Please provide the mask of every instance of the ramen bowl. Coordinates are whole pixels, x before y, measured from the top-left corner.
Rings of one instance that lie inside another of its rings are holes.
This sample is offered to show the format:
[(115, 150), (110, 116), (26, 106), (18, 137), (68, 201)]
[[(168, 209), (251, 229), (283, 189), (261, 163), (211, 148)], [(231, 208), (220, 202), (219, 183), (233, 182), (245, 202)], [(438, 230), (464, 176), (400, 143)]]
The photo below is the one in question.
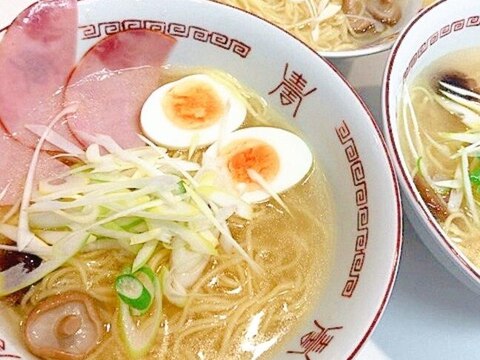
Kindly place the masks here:
[[(368, 339), (380, 318), (389, 298), (395, 280), (401, 245), (401, 206), (395, 175), (382, 138), (368, 109), (344, 78), (327, 62), (315, 52), (285, 32), (269, 23), (247, 13), (218, 3), (194, 0), (174, 1), (160, 0), (83, 0), (78, 3), (77, 59), (81, 58), (92, 46), (105, 37), (130, 29), (148, 29), (163, 32), (177, 41), (164, 62), (177, 66), (211, 68), (226, 72), (259, 95), (292, 126), (296, 127), (304, 136), (325, 176), (331, 199), (333, 216), (331, 238), (328, 262), (314, 271), (320, 276), (325, 276), (325, 281), (318, 293), (303, 305), (308, 311), (275, 348), (270, 357), (277, 359), (345, 359), (354, 358)], [(18, 336), (18, 327), (2, 319), (0, 333), (0, 355), (27, 359), (32, 357)], [(258, 358), (270, 345), (266, 343), (255, 348), (254, 358)], [(321, 218), (323, 214), (312, 214)]]
[[(446, 0), (438, 2), (423, 11), (408, 25), (395, 44), (388, 60), (382, 92), (383, 122), (388, 147), (393, 157), (403, 192), (405, 211), (423, 242), (446, 268), (472, 289), (479, 293), (480, 287), (480, 273), (478, 269), (461, 249), (463, 240), (449, 236), (433, 215), (415, 184), (407, 161), (408, 147), (402, 147), (400, 133), (405, 126), (399, 124), (402, 112), (401, 105), (405, 98), (405, 89), (411, 89), (415, 79), (426, 72), (433, 76), (433, 64), (439, 64), (446, 56), (462, 58), (459, 54), (466, 49), (476, 47), (479, 34), (478, 20), (479, 4), (475, 2)], [(459, 209), (454, 206), (453, 197), (444, 198), (448, 206), (447, 217)], [(421, 113), (415, 113), (420, 129), (417, 133), (421, 133), (426, 131), (421, 122)], [(442, 73), (449, 69), (456, 69), (454, 61), (447, 65), (444, 60)], [(433, 110), (443, 101), (436, 92)], [(438, 108), (446, 114), (454, 115), (454, 111), (448, 111), (448, 104), (446, 108)], [(468, 72), (464, 69), (457, 69), (474, 77), (472, 70)], [(413, 99), (413, 107), (418, 110)], [(412, 90), (408, 90), (412, 99)], [(430, 86), (427, 82), (426, 89)], [(462, 146), (469, 145), (465, 142)]]
[[(401, 31), (416, 14), (426, 5), (427, 5), (435, 0), (398, 0), (401, 10), (401, 16), (400, 20), (386, 31), (377, 33), (379, 35), (368, 35), (368, 39), (360, 41), (357, 46), (350, 49), (342, 43), (340, 45), (341, 49), (335, 50), (320, 50), (319, 54), (325, 57), (335, 59), (351, 59), (361, 56), (366, 56), (386, 51), (390, 49)], [(21, 0), (10, 7), (5, 11), (0, 19), (0, 28), (3, 29), (15, 18), (16, 13), (27, 5), (34, 3), (36, 0)], [(236, 5), (235, 0), (226, 0), (221, 2), (227, 4), (232, 4)], [(265, 20), (276, 23), (267, 17), (263, 17)], [(362, 39), (362, 35), (356, 35), (358, 39)], [(305, 39), (302, 40), (308, 45), (309, 41)], [(298, 7), (307, 5), (299, 3)], [(258, 16), (262, 18), (262, 14), (256, 14)], [(0, 37), (1, 38), (2, 34), (0, 29)], [(331, 34), (330, 37), (336, 37)], [(311, 43), (310, 46), (314, 47)]]
[(349, 59), (361, 56), (366, 56), (375, 54), (390, 50), (392, 46), (402, 30), (409, 22), (422, 8), (424, 4), (421, 0), (402, 0), (404, 1), (397, 1), (401, 8), (402, 15), (399, 21), (388, 30), (371, 39), (360, 44), (357, 48), (351, 49), (343, 49), (335, 51), (318, 51), (323, 57), (334, 59)]
[(423, 7), (422, 0), (400, 0), (382, 3), (374, 0), (317, 1), (280, 2), (274, 7), (266, 0), (249, 0), (245, 1), (233, 0), (220, 0), (220, 2), (246, 10), (271, 22), (289, 31), (306, 44), (319, 51), (321, 55), (330, 58), (351, 58), (368, 55), (389, 50), (401, 30), (408, 22)]

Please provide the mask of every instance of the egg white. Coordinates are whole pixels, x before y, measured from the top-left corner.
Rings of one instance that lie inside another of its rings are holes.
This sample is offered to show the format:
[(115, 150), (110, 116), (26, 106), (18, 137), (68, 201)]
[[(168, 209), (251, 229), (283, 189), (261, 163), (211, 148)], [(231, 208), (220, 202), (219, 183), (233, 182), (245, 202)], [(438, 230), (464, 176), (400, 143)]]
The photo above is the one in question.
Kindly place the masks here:
[[(188, 76), (176, 81), (168, 83), (158, 88), (151, 94), (142, 107), (140, 119), (141, 125), (144, 135), (157, 144), (173, 149), (188, 148), (194, 143), (199, 147), (211, 144), (221, 137), (224, 134), (235, 130), (241, 126), (245, 119), (247, 111), (245, 105), (227, 87), (205, 74), (197, 74)], [(192, 81), (200, 81), (206, 83), (211, 86), (220, 98), (227, 110), (225, 115), (220, 120), (208, 127), (201, 129), (185, 129), (177, 125), (169, 119), (161, 105), (162, 100), (169, 90), (182, 82), (190, 82)]]
[[(274, 192), (279, 193), (286, 191), (302, 180), (312, 167), (313, 163), (313, 156), (307, 144), (298, 136), (289, 131), (278, 128), (268, 127), (248, 127), (233, 132), (229, 134), (219, 142), (212, 144), (206, 151), (204, 156), (211, 159), (217, 158), (222, 149), (239, 140), (253, 139), (261, 141), (271, 146), (277, 153), (279, 160), (279, 169), (275, 177), (268, 182), (269, 186)], [(251, 203), (261, 202), (271, 197), (269, 193), (261, 189), (245, 191), (241, 196), (244, 201)], [(228, 159), (225, 159), (225, 166)], [(242, 188), (241, 183), (238, 187)]]

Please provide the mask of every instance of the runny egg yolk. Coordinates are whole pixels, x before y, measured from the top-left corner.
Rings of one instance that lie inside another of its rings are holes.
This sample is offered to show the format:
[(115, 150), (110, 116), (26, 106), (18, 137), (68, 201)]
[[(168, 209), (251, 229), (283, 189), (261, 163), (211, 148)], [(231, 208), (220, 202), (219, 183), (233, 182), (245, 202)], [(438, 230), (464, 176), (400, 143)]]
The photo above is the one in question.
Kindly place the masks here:
[(279, 172), (280, 164), (279, 156), (274, 148), (270, 145), (262, 141), (255, 139), (244, 139), (233, 142), (221, 151), (221, 156), (227, 160), (227, 166), (233, 180), (238, 183), (243, 183), (247, 184), (249, 190), (254, 190), (260, 188), (250, 177), (247, 171), (251, 169), (257, 172), (262, 178), (268, 182), (272, 180)]
[(196, 80), (192, 80), (187, 82), (181, 82), (168, 91), (162, 100), (162, 106), (167, 117), (177, 126), (186, 129), (201, 129), (206, 128), (219, 121), (226, 112), (226, 107), (224, 102), (215, 90), (210, 84)]

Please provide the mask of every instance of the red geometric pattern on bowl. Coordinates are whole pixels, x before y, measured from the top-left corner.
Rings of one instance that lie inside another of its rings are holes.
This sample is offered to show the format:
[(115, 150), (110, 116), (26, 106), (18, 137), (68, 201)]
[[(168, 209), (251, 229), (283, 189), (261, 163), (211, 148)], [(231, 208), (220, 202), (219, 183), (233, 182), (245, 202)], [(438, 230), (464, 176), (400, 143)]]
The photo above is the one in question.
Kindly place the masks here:
[(2, 339), (0, 339), (0, 359), (4, 359), (2, 358), (9, 359), (21, 359), (21, 356), (17, 355), (10, 354), (6, 353), (7, 349), (6, 348), (6, 342)]
[(295, 105), (293, 115), (294, 119), (304, 98), (317, 90), (317, 88), (312, 88), (306, 91), (305, 88), (308, 83), (303, 74), (296, 71), (293, 69), (287, 77), (289, 65), (289, 63), (286, 63), (285, 65), (282, 79), (276, 87), (267, 94), (271, 95), (279, 90), (280, 90), (279, 97), (280, 95), (280, 101), (283, 106)]
[(479, 14), (474, 16), (470, 16), (466, 18), (457, 20), (451, 23), (441, 27), (438, 31), (434, 32), (420, 47), (415, 53), (410, 60), (409, 64), (403, 75), (403, 80), (406, 80), (410, 72), (416, 63), (429, 47), (433, 46), (439, 39), (447, 36), (455, 32), (463, 30), (467, 28), (476, 26), (480, 26), (480, 18)]
[(223, 34), (192, 25), (188, 25), (177, 23), (169, 23), (162, 21), (138, 19), (128, 19), (121, 21), (117, 21), (103, 22), (81, 26), (78, 28), (82, 33), (82, 40), (98, 38), (103, 36), (110, 35), (126, 30), (137, 29), (144, 29), (161, 32), (175, 37), (190, 38), (197, 41), (204, 42), (208, 42), (213, 45), (231, 51), (243, 58), (247, 57), (251, 50), (250, 46), (236, 39), (230, 38)]
[(306, 360), (310, 360), (309, 354), (312, 352), (319, 354), (325, 350), (333, 339), (334, 337), (333, 333), (335, 330), (339, 330), (343, 328), (343, 326), (329, 327), (328, 328), (321, 326), (316, 319), (313, 324), (321, 331), (312, 331), (308, 333), (301, 337), (300, 342), (300, 346), (304, 351), (295, 351), (291, 350), (287, 351), (287, 354), (299, 354), (304, 355)]
[(369, 220), (368, 191), (363, 164), (347, 123), (343, 121), (340, 126), (336, 128), (336, 133), (340, 142), (345, 148), (345, 153), (350, 166), (353, 183), (356, 189), (355, 198), (357, 209), (357, 233), (354, 258), (350, 270), (348, 278), (341, 295), (350, 298), (352, 296), (359, 281), (362, 269), (365, 261), (369, 230), (368, 226)]

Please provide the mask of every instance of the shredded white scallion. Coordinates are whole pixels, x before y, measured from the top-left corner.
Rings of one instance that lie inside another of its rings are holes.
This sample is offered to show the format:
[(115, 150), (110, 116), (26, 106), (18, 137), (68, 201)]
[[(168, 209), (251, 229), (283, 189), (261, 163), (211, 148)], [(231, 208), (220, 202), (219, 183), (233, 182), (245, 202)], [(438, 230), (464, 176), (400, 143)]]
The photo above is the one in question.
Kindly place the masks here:
[(47, 132), (47, 126), (43, 125), (32, 124), (28, 124), (24, 126), (34, 134), (40, 137), (46, 132), (47, 134), (46, 139), (49, 143), (66, 152), (70, 155), (74, 155), (78, 156), (84, 154), (84, 151), (79, 147), (71, 142), (67, 140), (62, 136), (53, 130), (51, 129)]
[(1, 218), (0, 223), (7, 223), (18, 211), (20, 207), (21, 201), (20, 199), (14, 203), (5, 215)]
[(467, 146), (459, 149), (456, 154), (452, 155), (451, 158), (454, 159), (460, 157), (464, 155), (469, 155), (480, 150), (480, 140)]
[(462, 154), (461, 159), (462, 174), (464, 186), (464, 190), (468, 206), (474, 222), (477, 224), (479, 223), (478, 212), (476, 204), (473, 196), (471, 183), (469, 175), (469, 169), (468, 158), (466, 154)]
[(258, 273), (262, 273), (263, 271), (261, 268), (232, 237), (229, 231), (226, 230), (217, 220), (211, 210), (201, 197), (192, 189), (188, 185), (184, 185), (185, 189), (192, 199), (197, 205), (202, 212), (211, 222), (218, 231), (224, 236), (225, 240), (229, 242), (233, 247), (247, 262), (252, 268), (252, 269)]
[(161, 200), (153, 200), (153, 201), (136, 206), (116, 213), (110, 216), (100, 220), (83, 228), (79, 229), (72, 233), (73, 234), (75, 233), (86, 232), (94, 227), (109, 223), (113, 221), (130, 215), (135, 213), (135, 212), (148, 209), (162, 204), (164, 202)]
[(253, 169), (247, 169), (247, 173), (250, 178), (255, 182), (277, 202), (289, 215), (293, 217), (293, 216), (288, 207), (278, 194), (270, 187), (268, 183), (258, 172)]
[(78, 135), (88, 142), (95, 143), (101, 146), (110, 153), (117, 155), (121, 159), (125, 161), (130, 162), (138, 166), (142, 169), (149, 175), (154, 176), (163, 174), (161, 171), (151, 164), (136, 156), (131, 152), (126, 151), (110, 137), (105, 135), (91, 135), (87, 133), (79, 131)]
[(451, 212), (455, 212), (459, 210), (462, 202), (463, 200), (463, 193), (464, 195), (463, 187), (462, 170), (462, 166), (460, 165), (455, 169), (454, 180), (456, 182), (461, 186), (457, 188), (453, 188), (450, 194), (447, 206), (449, 211)]
[(28, 221), (28, 214), (27, 210), (29, 205), (33, 190), (33, 185), (36, 168), (38, 163), (41, 149), (47, 138), (49, 131), (65, 116), (76, 112), (78, 108), (78, 104), (72, 104), (63, 109), (59, 114), (57, 114), (47, 127), (44, 133), (40, 138), (34, 151), (27, 175), (24, 188), (21, 204), (20, 203), (18, 226), (18, 239), (17, 246), (20, 251), (24, 250), (33, 239), (35, 235), (30, 231)]
[(8, 183), (5, 187), (0, 193), (0, 201), (5, 197), (8, 192), (9, 186), (10, 188), (11, 183)]
[(198, 186), (198, 182), (186, 171), (180, 167), (176, 166), (174, 162), (168, 157), (167, 157), (163, 151), (161, 151), (159, 147), (150, 140), (144, 136), (139, 134), (138, 135), (141, 140), (142, 140), (163, 158), (169, 166), (178, 171), (194, 186)]
[[(418, 124), (411, 100), (409, 92), (406, 85), (404, 85), (403, 93), (404, 93), (402, 104), (402, 112), (404, 121), (403, 121), (405, 136), (407, 141), (408, 147), (412, 156), (415, 161), (421, 156), (421, 151), (417, 151), (412, 136), (410, 129), (409, 122), (409, 118), (413, 124), (414, 129), (413, 130), (417, 135), (418, 131)], [(410, 117), (407, 113), (410, 108)]]
[(435, 186), (444, 188), (455, 189), (459, 189), (463, 187), (462, 182), (456, 179), (452, 179), (454, 180), (447, 180), (435, 181), (433, 182)]
[(189, 147), (187, 159), (190, 160), (198, 147), (199, 140), (199, 136), (197, 132), (192, 138), (191, 140), (190, 147)]
[(439, 81), (439, 83), (442, 87), (460, 95), (473, 98), (480, 100), (480, 94), (478, 94), (467, 89), (455, 86), (443, 81)]

